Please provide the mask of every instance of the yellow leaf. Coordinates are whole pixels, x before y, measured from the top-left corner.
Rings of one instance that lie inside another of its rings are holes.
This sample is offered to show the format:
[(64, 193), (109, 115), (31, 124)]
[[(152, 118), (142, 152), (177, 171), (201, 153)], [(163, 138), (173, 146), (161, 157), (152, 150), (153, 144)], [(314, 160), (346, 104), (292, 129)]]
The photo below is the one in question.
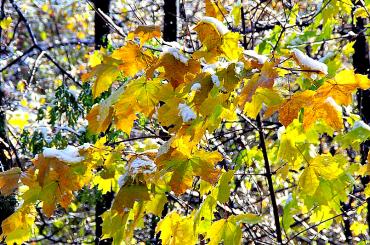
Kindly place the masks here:
[(323, 85), (318, 88), (316, 97), (321, 97), (326, 98), (330, 96), (340, 105), (349, 105), (352, 101), (352, 93), (358, 88), (366, 89), (370, 88), (370, 81), (365, 75), (355, 74), (353, 70), (343, 70), (335, 76), (334, 80), (330, 80), (326, 81)]
[(11, 168), (11, 169), (4, 172), (0, 172), (0, 192), (1, 194), (6, 196), (12, 194), (13, 191), (18, 187), (18, 183), (21, 173), (21, 169), (17, 167), (13, 168)]
[(126, 45), (114, 51), (112, 55), (113, 58), (122, 61), (118, 68), (127, 76), (133, 77), (136, 73), (140, 71), (145, 70), (155, 61), (155, 57), (148, 50), (144, 50), (136, 44), (132, 42), (128, 42)]
[(148, 80), (143, 76), (135, 80), (130, 81), (125, 90), (120, 96), (117, 102), (114, 106), (115, 111), (114, 120), (117, 127), (118, 128), (129, 134), (133, 126), (133, 121), (137, 118), (135, 113), (142, 113), (149, 118), (155, 111), (155, 106), (159, 103), (158, 93), (161, 87), (161, 83), (159, 79)]
[(219, 20), (219, 21), (223, 21), (224, 20), (226, 15), (227, 15), (227, 12), (220, 0), (205, 0), (205, 7), (206, 11), (205, 15), (208, 16), (213, 17)]
[(148, 26), (138, 26), (135, 30), (135, 31), (129, 33), (127, 37), (127, 40), (132, 40), (136, 37), (140, 39), (140, 46), (141, 46), (147, 41), (153, 38), (159, 38), (161, 37), (160, 26), (150, 25)]
[(193, 59), (190, 59), (186, 57), (177, 50), (172, 49), (170, 54), (168, 51), (164, 53), (155, 64), (150, 67), (147, 72), (147, 77), (149, 78), (153, 77), (154, 72), (157, 68), (164, 67), (164, 72), (161, 76), (169, 81), (174, 88), (178, 87), (178, 86), (186, 81), (188, 76), (188, 80), (196, 75), (200, 70), (200, 66), (199, 62)]
[(93, 67), (92, 71), (86, 74), (84, 74), (82, 80), (85, 81), (90, 78), (96, 75), (96, 79), (94, 83), (92, 88), (92, 92), (93, 98), (95, 98), (99, 96), (103, 92), (104, 92), (109, 89), (112, 84), (116, 79), (119, 75), (118, 64), (119, 66), (119, 61), (115, 59), (106, 56), (106, 57), (103, 58), (102, 63)]
[(164, 245), (173, 245), (192, 244), (196, 244), (197, 239), (193, 231), (193, 216), (181, 217), (177, 212), (172, 212), (159, 222), (156, 228), (156, 232), (161, 232), (160, 237)]
[(253, 96), (258, 88), (266, 88), (270, 89), (272, 88), (274, 84), (274, 80), (278, 77), (278, 73), (277, 72), (275, 67), (274, 69), (275, 63), (273, 62), (265, 62), (259, 74), (255, 74), (247, 83), (242, 90), (240, 95), (239, 102), (238, 101), (239, 106), (243, 108), (246, 103), (251, 101)]
[(193, 29), (198, 33), (198, 37), (201, 42), (203, 46), (200, 50), (196, 51), (193, 55), (194, 58), (199, 59), (203, 57), (207, 62), (213, 62), (217, 61), (218, 57), (221, 56), (226, 58), (231, 61), (235, 61), (239, 59), (240, 55), (242, 54), (242, 50), (239, 46), (239, 33), (231, 32), (219, 21), (217, 19), (210, 17), (206, 17)]
[(32, 236), (32, 232), (35, 219), (36, 215), (36, 211), (33, 205), (24, 205), (3, 221), (1, 225), (2, 231), (0, 238), (1, 240), (5, 238), (6, 244), (15, 244), (13, 243), (21, 244), (26, 241)]
[(173, 174), (170, 183), (172, 190), (177, 194), (181, 194), (192, 185), (193, 177), (198, 175), (202, 179), (212, 184), (216, 183), (220, 174), (220, 170), (215, 169), (215, 164), (223, 159), (222, 155), (218, 152), (208, 152), (204, 150), (195, 149), (192, 151), (188, 144), (180, 140), (173, 142), (170, 150), (166, 153), (161, 155), (156, 159), (156, 163), (160, 171), (169, 172), (173, 172)]
[(304, 170), (299, 180), (299, 185), (302, 189), (302, 191), (308, 195), (312, 196), (316, 191), (320, 183), (319, 177), (328, 180), (332, 180), (338, 178), (343, 172), (342, 168), (338, 167), (346, 164), (346, 159), (341, 155), (332, 156), (330, 155), (320, 155), (311, 160), (307, 167)]
[(12, 22), (12, 18), (9, 16), (5, 18), (0, 21), (0, 27), (5, 30), (9, 28)]
[(356, 221), (352, 223), (350, 227), (350, 230), (353, 232), (354, 236), (359, 236), (361, 234), (365, 234), (367, 233), (368, 225), (366, 224), (364, 224)]
[(343, 128), (343, 124), (341, 108), (335, 102), (331, 97), (324, 99), (320, 98), (316, 98), (309, 102), (304, 108), (304, 115), (303, 124), (305, 131), (314, 124), (315, 124), (317, 120), (321, 119), (329, 126), (336, 130), (339, 130)]

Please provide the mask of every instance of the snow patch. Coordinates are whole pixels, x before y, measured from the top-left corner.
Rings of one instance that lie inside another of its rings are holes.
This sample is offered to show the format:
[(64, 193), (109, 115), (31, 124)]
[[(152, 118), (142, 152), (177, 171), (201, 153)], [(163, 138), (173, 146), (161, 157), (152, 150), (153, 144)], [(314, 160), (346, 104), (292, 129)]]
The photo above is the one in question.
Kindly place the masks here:
[(293, 49), (293, 51), (292, 51), (299, 64), (304, 66), (312, 70), (316, 70), (321, 72), (325, 74), (328, 74), (328, 69), (327, 65), (319, 61), (313, 59), (305, 54), (301, 51), (297, 49)]
[(180, 110), (179, 115), (182, 117), (183, 121), (184, 122), (188, 122), (196, 118), (197, 117), (194, 111), (187, 105), (183, 103), (180, 103), (178, 106), (179, 112)]
[(220, 86), (220, 82), (219, 78), (216, 74), (212, 74), (214, 75), (211, 75), (212, 82), (218, 87)]
[(214, 25), (218, 31), (221, 35), (224, 35), (229, 32), (228, 28), (221, 22), (215, 18), (211, 17), (202, 17), (204, 18), (200, 21), (203, 22), (208, 23)]
[(244, 55), (248, 56), (257, 60), (259, 64), (264, 64), (268, 59), (268, 57), (264, 55), (261, 55), (256, 52), (253, 50), (245, 50), (243, 51)]
[(79, 155), (79, 150), (81, 149), (85, 149), (90, 146), (84, 144), (83, 146), (79, 147), (77, 147), (69, 145), (64, 149), (60, 150), (52, 148), (46, 148), (46, 146), (43, 150), (43, 156), (46, 158), (56, 158), (61, 161), (68, 163), (76, 163), (80, 162), (84, 160), (84, 157)]
[(136, 158), (134, 161), (132, 161), (129, 169), (131, 174), (135, 175), (136, 174), (141, 173), (148, 174), (152, 173), (156, 171), (156, 164), (150, 159), (146, 156)]
[(201, 84), (199, 83), (194, 83), (191, 87), (191, 91), (197, 91), (201, 89)]
[(164, 53), (168, 53), (170, 54), (176, 59), (185, 64), (187, 64), (189, 60), (189, 58), (188, 58), (181, 53), (179, 49), (172, 47), (163, 47), (163, 51)]
[(352, 130), (354, 130), (358, 128), (362, 128), (367, 130), (370, 131), (370, 126), (365, 123), (364, 121), (360, 120), (361, 121), (357, 121), (355, 122), (353, 127)]

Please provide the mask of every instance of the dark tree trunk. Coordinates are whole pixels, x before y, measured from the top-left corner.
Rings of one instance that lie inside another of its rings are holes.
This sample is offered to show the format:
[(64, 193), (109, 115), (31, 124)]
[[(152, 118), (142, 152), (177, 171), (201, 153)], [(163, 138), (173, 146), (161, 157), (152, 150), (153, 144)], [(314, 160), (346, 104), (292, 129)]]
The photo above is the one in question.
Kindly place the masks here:
[[(101, 47), (106, 47), (108, 43), (107, 40), (107, 34), (108, 36), (110, 30), (109, 27), (103, 18), (97, 13), (95, 13), (95, 17), (94, 21), (95, 27), (95, 49), (99, 49)], [(109, 15), (109, 12), (110, 0), (93, 0), (96, 9), (99, 9), (106, 14)]]
[[(361, 74), (369, 76), (370, 63), (369, 56), (369, 47), (367, 43), (366, 38), (364, 34), (365, 24), (365, 19), (361, 18), (357, 18), (357, 24), (353, 26), (353, 31), (358, 34), (356, 38), (354, 46), (353, 65), (355, 72)], [(370, 90), (362, 90), (360, 89), (357, 94), (358, 109), (362, 120), (369, 125), (370, 122)], [(370, 141), (368, 140), (361, 144), (360, 154), (361, 152), (361, 164), (365, 165), (370, 146)], [(370, 198), (367, 198), (367, 215), (366, 219), (368, 224), (368, 232), (370, 235)], [(361, 179), (362, 184), (365, 186), (369, 184), (369, 175)]]
[[(101, 215), (110, 208), (114, 197), (114, 192), (109, 192), (101, 196), (98, 192), (97, 194), (97, 198), (95, 210), (95, 220), (96, 224), (95, 233), (95, 244), (112, 244), (112, 239), (101, 240), (102, 232), (102, 225), (103, 221)], [(102, 47), (107, 47), (108, 43), (107, 36), (110, 30), (108, 25), (102, 17), (95, 11), (95, 17), (94, 21), (95, 27), (95, 49), (99, 49)], [(99, 9), (106, 14), (109, 15), (110, 0), (94, 0), (95, 9)]]
[(164, 0), (164, 7), (163, 5), (164, 13), (164, 20), (163, 37), (164, 41), (176, 41), (177, 39), (177, 0)]

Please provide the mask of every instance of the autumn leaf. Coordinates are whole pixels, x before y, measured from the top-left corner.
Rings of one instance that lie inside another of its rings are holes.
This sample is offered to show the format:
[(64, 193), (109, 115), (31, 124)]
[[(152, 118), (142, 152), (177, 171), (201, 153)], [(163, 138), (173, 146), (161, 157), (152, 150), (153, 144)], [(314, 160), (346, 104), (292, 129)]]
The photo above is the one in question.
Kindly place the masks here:
[(201, 49), (196, 51), (193, 55), (194, 58), (199, 59), (202, 57), (208, 62), (214, 63), (220, 55), (226, 58), (231, 61), (234, 61), (238, 59), (243, 52), (239, 46), (239, 33), (231, 32), (221, 22), (214, 18), (210, 17), (205, 17), (198, 24), (194, 29), (198, 33), (198, 37), (201, 42), (203, 46)]
[(5, 239), (6, 244), (21, 244), (25, 241), (29, 240), (32, 235), (33, 228), (36, 215), (36, 211), (34, 205), (24, 205), (19, 208), (12, 214), (3, 221), (1, 225), (2, 231), (0, 238), (1, 240)]
[(207, 16), (213, 17), (221, 21), (223, 21), (224, 20), (226, 15), (228, 14), (222, 3), (218, 0), (214, 1), (215, 0), (205, 0), (206, 17)]
[(124, 75), (132, 77), (138, 72), (146, 69), (155, 62), (155, 57), (151, 53), (151, 52), (147, 50), (143, 50), (140, 46), (132, 42), (127, 42), (126, 45), (116, 50), (112, 54), (112, 58), (122, 61), (117, 68), (122, 71)]
[(120, 74), (118, 69), (117, 68), (119, 64), (119, 61), (110, 57), (106, 56), (103, 59), (101, 64), (97, 65), (88, 73), (83, 76), (83, 80), (85, 81), (89, 79), (94, 76), (96, 76), (96, 80), (94, 81), (92, 89), (92, 93), (94, 98), (98, 97), (102, 93), (108, 90), (112, 84)]
[(329, 80), (324, 83), (317, 91), (316, 97), (321, 97), (326, 98), (331, 97), (340, 105), (344, 105), (346, 106), (352, 103), (352, 94), (357, 88), (366, 89), (370, 88), (370, 80), (364, 75), (359, 74), (355, 74), (353, 70), (343, 70), (336, 75), (333, 80)]
[(276, 105), (269, 108), (264, 116), (268, 117), (277, 109), (279, 112), (279, 121), (286, 127), (291, 124), (293, 120), (297, 118), (300, 110), (309, 102), (310, 102), (315, 92), (311, 90), (306, 90), (306, 91), (294, 93), (291, 97), (286, 100), (280, 105)]
[(167, 79), (171, 84), (175, 88), (188, 80), (191, 80), (200, 70), (200, 66), (199, 62), (193, 59), (185, 57), (178, 49), (172, 48), (162, 54), (158, 61), (154, 64), (148, 69), (146, 74), (148, 78), (153, 78), (154, 72), (157, 68), (163, 67), (164, 72), (160, 72), (160, 77)]
[(158, 94), (161, 88), (161, 83), (159, 79), (148, 80), (143, 76), (138, 79), (130, 81), (127, 86), (124, 92), (120, 96), (118, 100), (114, 105), (114, 121), (116, 126), (120, 129), (129, 134), (133, 126), (133, 121), (137, 118), (136, 113), (142, 113), (148, 117), (154, 113), (155, 107), (159, 101)]
[(160, 238), (163, 244), (168, 245), (194, 244), (195, 244), (197, 240), (192, 228), (192, 216), (182, 217), (177, 212), (172, 212), (159, 222), (156, 228), (156, 233), (160, 232)]
[(55, 209), (58, 202), (63, 208), (67, 208), (73, 198), (73, 192), (81, 189), (84, 185), (88, 183), (91, 177), (91, 173), (89, 167), (83, 162), (83, 158), (80, 158), (79, 162), (70, 163), (62, 158), (58, 157), (59, 153), (63, 156), (68, 157), (67, 154), (73, 150), (66, 148), (66, 150), (53, 150), (54, 152), (58, 152), (55, 156), (46, 157), (42, 154), (39, 154), (37, 158), (33, 160), (34, 167), (29, 169), (24, 177), (21, 179), (24, 184), (32, 187), (23, 195), (28, 196), (38, 196), (39, 200), (43, 201), (43, 209), (46, 215), (50, 217)]
[(114, 210), (118, 212), (119, 213), (125, 212), (131, 208), (132, 208), (135, 202), (138, 201), (145, 201), (150, 200), (150, 198), (147, 186), (144, 184), (139, 184), (137, 185), (126, 185), (122, 186), (116, 196), (112, 205), (112, 210)]
[(8, 170), (0, 173), (0, 192), (1, 194), (6, 196), (12, 194), (15, 188), (16, 189), (18, 187), (18, 183), (21, 173), (21, 169), (17, 167), (15, 167)]
[(340, 166), (345, 164), (346, 160), (343, 156), (339, 155), (334, 156), (326, 155), (320, 155), (311, 160), (307, 167), (304, 170), (299, 180), (299, 185), (303, 192), (311, 196), (314, 194), (320, 183), (320, 178), (328, 180), (332, 180), (337, 178), (344, 172)]
[(341, 107), (339, 107), (331, 97), (324, 99), (320, 98), (316, 98), (311, 101), (308, 101), (309, 104), (304, 107), (304, 113), (303, 126), (305, 130), (306, 130), (314, 124), (315, 124), (317, 120), (321, 119), (329, 126), (336, 130), (339, 130), (343, 128), (342, 111)]
[(271, 62), (265, 62), (262, 68), (260, 73), (255, 74), (244, 86), (239, 97), (238, 103), (241, 108), (243, 108), (246, 103), (251, 101), (253, 96), (258, 88), (266, 88), (270, 89), (272, 88), (274, 84), (274, 80), (278, 77), (278, 72), (277, 74), (276, 68), (274, 68), (275, 64), (272, 60)]
[(136, 37), (139, 38), (140, 42), (140, 47), (142, 47), (145, 42), (153, 38), (159, 38), (161, 37), (160, 26), (150, 25), (148, 26), (139, 26), (133, 31), (129, 33), (128, 32), (127, 40), (132, 40)]
[(194, 176), (200, 176), (204, 180), (212, 184), (216, 183), (220, 174), (220, 170), (215, 169), (215, 164), (223, 159), (222, 155), (217, 152), (208, 152), (204, 150), (193, 149), (193, 151), (183, 142), (177, 141), (179, 143), (173, 142), (170, 150), (156, 159), (156, 163), (160, 171), (165, 173), (169, 172), (173, 172), (171, 180), (169, 184), (174, 192), (179, 195), (191, 186)]

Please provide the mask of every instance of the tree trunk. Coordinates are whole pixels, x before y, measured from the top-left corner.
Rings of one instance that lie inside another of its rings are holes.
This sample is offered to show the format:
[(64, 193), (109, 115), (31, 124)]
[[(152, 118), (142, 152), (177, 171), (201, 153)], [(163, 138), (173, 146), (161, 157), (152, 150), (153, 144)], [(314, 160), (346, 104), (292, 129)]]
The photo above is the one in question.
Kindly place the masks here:
[[(95, 17), (94, 21), (95, 27), (95, 49), (99, 49), (101, 47), (106, 47), (108, 43), (107, 36), (108, 35), (110, 30), (109, 27), (103, 18), (97, 13), (95, 13)], [(110, 0), (94, 0), (94, 4), (96, 9), (99, 9), (106, 14), (109, 15), (109, 12)]]
[[(95, 211), (95, 220), (96, 224), (95, 233), (95, 244), (112, 244), (112, 239), (108, 239), (102, 240), (100, 239), (102, 235), (102, 225), (103, 221), (101, 215), (110, 208), (114, 197), (114, 193), (112, 191), (100, 196), (97, 192), (97, 197)], [(102, 47), (107, 47), (108, 43), (107, 36), (110, 30), (109, 27), (103, 18), (95, 11), (95, 17), (94, 21), (95, 27), (95, 49), (99, 49)], [(106, 14), (109, 15), (110, 0), (94, 0), (95, 9), (99, 9)]]
[(177, 40), (177, 0), (164, 0), (164, 7), (163, 5), (164, 11), (164, 21), (163, 36), (163, 40), (168, 42)]
[[(370, 63), (369, 56), (369, 47), (367, 43), (366, 38), (364, 34), (365, 24), (365, 19), (361, 18), (357, 18), (357, 24), (353, 26), (353, 31), (358, 34), (356, 38), (355, 43), (353, 46), (354, 50), (353, 61), (353, 65), (355, 72), (361, 74), (369, 76)], [(368, 125), (370, 122), (370, 90), (362, 90), (360, 89), (357, 93), (358, 110), (362, 120)], [(368, 140), (361, 144), (360, 154), (361, 152), (361, 164), (365, 165), (370, 146), (370, 141)], [(367, 215), (366, 219), (368, 224), (368, 232), (370, 236), (370, 198), (367, 198)], [(364, 187), (369, 184), (369, 175), (360, 179)]]

